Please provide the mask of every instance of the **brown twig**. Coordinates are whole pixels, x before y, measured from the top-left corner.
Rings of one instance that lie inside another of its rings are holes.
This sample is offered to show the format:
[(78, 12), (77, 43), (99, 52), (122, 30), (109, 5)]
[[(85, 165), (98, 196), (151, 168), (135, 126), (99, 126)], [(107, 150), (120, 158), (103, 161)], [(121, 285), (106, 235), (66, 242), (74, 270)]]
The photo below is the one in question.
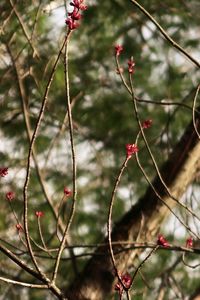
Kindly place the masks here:
[(200, 139), (200, 135), (196, 124), (195, 117), (195, 110), (197, 98), (200, 90), (200, 85), (198, 85), (195, 95), (193, 102), (192, 116), (193, 118), (193, 125), (196, 133), (199, 139)]
[(7, 283), (21, 286), (30, 288), (43, 289), (48, 289), (48, 285), (42, 285), (29, 283), (13, 280), (8, 278), (0, 277), (0, 281), (3, 281)]
[(8, 0), (10, 1), (10, 4), (12, 8), (13, 9), (16, 16), (22, 29), (27, 40), (33, 51), (33, 57), (35, 54), (37, 58), (39, 58), (39, 54), (37, 50), (33, 44), (32, 40), (31, 42), (31, 37), (30, 37), (26, 27), (15, 5), (16, 4), (13, 4), (12, 0)]
[[(70, 93), (69, 79), (68, 54), (68, 44), (69, 40), (68, 40), (65, 46), (65, 58), (64, 62), (65, 68), (65, 84), (67, 105), (68, 119), (70, 138), (71, 150), (72, 162), (73, 184), (73, 194), (72, 205), (68, 221), (63, 234), (56, 260), (54, 267), (54, 269), (52, 279), (52, 283), (55, 283), (61, 258), (62, 253), (64, 249), (68, 233), (69, 230), (74, 216), (76, 206), (77, 188), (76, 179), (77, 175), (76, 167), (77, 169), (76, 162), (76, 158), (74, 142), (73, 131), (73, 124), (71, 108)], [(76, 273), (78, 272), (76, 264), (75, 258), (76, 257), (72, 256), (72, 260), (74, 267), (74, 269)]]
[(28, 188), (30, 177), (30, 170), (31, 158), (34, 146), (35, 141), (37, 137), (37, 136), (47, 103), (49, 91), (60, 57), (69, 37), (69, 31), (64, 39), (64, 40), (57, 57), (52, 69), (45, 91), (43, 98), (42, 103), (37, 121), (34, 131), (32, 135), (29, 150), (27, 161), (26, 175), (23, 189), (24, 205), (24, 230), (28, 249), (30, 253), (31, 258), (37, 270), (45, 279), (46, 277), (42, 272), (36, 260), (35, 259), (30, 240), (28, 222), (28, 195), (27, 197)]
[(127, 157), (122, 165), (122, 166), (116, 179), (115, 182), (112, 193), (109, 205), (109, 208), (107, 222), (107, 228), (108, 242), (110, 255), (115, 273), (119, 281), (125, 289), (125, 287), (123, 283), (119, 274), (115, 260), (114, 254), (112, 246), (112, 239), (111, 235), (112, 229), (111, 223), (112, 219), (112, 213), (114, 202), (116, 192), (121, 179), (122, 175), (124, 171), (127, 166), (127, 163), (129, 159), (129, 157)]
[[(147, 150), (149, 154), (155, 168), (157, 174), (161, 182), (165, 188), (168, 195), (171, 199), (175, 201), (178, 205), (182, 207), (186, 210), (193, 216), (199, 220), (200, 220), (200, 218), (187, 206), (182, 203), (172, 195), (163, 178), (161, 174), (155, 159), (145, 135), (139, 118), (137, 104), (135, 98), (135, 94), (133, 86), (132, 78), (131, 73), (129, 77), (130, 83), (134, 110), (135, 115), (138, 125), (140, 131), (145, 144)], [(191, 231), (190, 227), (181, 221), (188, 230), (194, 234), (198, 239), (200, 238), (198, 235)]]
[(186, 51), (177, 43), (172, 39), (162, 27), (148, 11), (140, 4), (135, 0), (130, 0), (133, 4), (143, 12), (152, 22), (165, 38), (172, 46), (178, 50), (183, 54), (192, 62), (199, 68), (200, 68), (200, 63), (192, 56)]

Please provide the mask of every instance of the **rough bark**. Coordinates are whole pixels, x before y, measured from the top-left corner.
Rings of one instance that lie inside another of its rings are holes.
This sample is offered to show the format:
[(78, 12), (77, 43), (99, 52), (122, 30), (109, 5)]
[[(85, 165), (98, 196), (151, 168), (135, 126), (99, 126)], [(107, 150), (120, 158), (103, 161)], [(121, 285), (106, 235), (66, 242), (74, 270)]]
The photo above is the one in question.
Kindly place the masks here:
[[(168, 208), (160, 201), (150, 186), (144, 195), (122, 218), (115, 226), (112, 233), (112, 241), (135, 241), (140, 230), (142, 233), (141, 240), (150, 241), (154, 240), (160, 225), (166, 216), (170, 213)], [(161, 169), (161, 173), (171, 193), (179, 200), (186, 190), (188, 186), (193, 180), (199, 169), (200, 149), (200, 143), (191, 123), (187, 128), (181, 139), (175, 148), (169, 159)], [(109, 255), (108, 246), (102, 246), (96, 249), (95, 254), (88, 262), (81, 274), (74, 280), (72, 285), (67, 289), (66, 294), (69, 300), (104, 300), (106, 296), (112, 292), (114, 279), (113, 268)], [(118, 270), (123, 271), (133, 260), (137, 250), (132, 250), (115, 255)], [(173, 208), (177, 203), (168, 196), (164, 187), (157, 176), (153, 182), (153, 184), (166, 204)], [(113, 247), (114, 251), (118, 251), (122, 248), (119, 244)], [(97, 256), (101, 253), (108, 253), (104, 256)], [(197, 127), (199, 128), (200, 118), (199, 116)], [(142, 232), (141, 228), (142, 219), (143, 221)]]

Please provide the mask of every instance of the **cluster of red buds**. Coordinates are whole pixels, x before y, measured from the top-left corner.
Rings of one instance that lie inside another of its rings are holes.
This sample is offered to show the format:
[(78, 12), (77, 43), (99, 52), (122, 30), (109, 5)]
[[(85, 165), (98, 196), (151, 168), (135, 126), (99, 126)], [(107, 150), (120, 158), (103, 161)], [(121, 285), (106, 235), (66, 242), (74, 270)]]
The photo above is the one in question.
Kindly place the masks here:
[[(133, 74), (135, 70), (135, 62), (132, 57), (128, 60), (128, 70), (129, 74)], [(115, 47), (115, 56), (118, 57), (120, 56), (124, 49), (122, 45), (117, 44)], [(117, 72), (118, 74), (121, 73), (123, 72), (119, 72), (122, 70), (117, 69)]]
[(87, 9), (87, 6), (83, 4), (84, 0), (72, 0), (74, 1), (70, 2), (70, 5), (73, 6), (73, 10), (72, 12), (68, 12), (68, 16), (65, 22), (68, 26), (70, 30), (72, 30), (76, 29), (80, 25), (78, 21), (82, 18), (80, 11), (83, 11)]
[[(169, 242), (167, 241), (165, 237), (161, 234), (159, 234), (157, 240), (157, 245), (161, 246), (166, 247), (166, 248), (170, 246)], [(192, 248), (193, 246), (193, 239), (194, 238), (190, 237), (186, 240), (186, 247), (188, 248)]]
[(6, 198), (9, 202), (10, 201), (14, 200), (15, 196), (15, 193), (12, 191), (10, 191), (6, 193)]
[(5, 177), (8, 173), (8, 168), (2, 167), (0, 169), (0, 177)]
[(192, 248), (193, 246), (193, 239), (194, 238), (190, 237), (186, 240), (186, 247), (188, 248)]
[[(115, 285), (115, 291), (117, 291), (120, 296), (122, 295), (124, 288), (124, 287), (128, 290), (130, 288), (132, 281), (131, 275), (128, 273), (126, 273), (120, 276), (121, 282), (119, 280)], [(123, 282), (123, 286), (122, 284)]]
[(148, 119), (142, 122), (142, 127), (143, 129), (147, 129), (151, 127), (152, 123), (152, 120), (150, 119)]
[(135, 69), (134, 70), (135, 63), (132, 57), (128, 62), (128, 72), (131, 74), (133, 74)]
[(137, 145), (135, 144), (126, 144), (126, 155), (128, 159), (130, 159), (132, 155), (138, 152), (139, 150)]
[(72, 195), (72, 192), (69, 188), (65, 187), (64, 188), (64, 195), (68, 197)]
[(19, 223), (15, 225), (16, 228), (18, 232), (24, 231), (23, 230), (23, 228), (21, 224)]
[(44, 216), (44, 212), (40, 211), (36, 211), (35, 214), (37, 218), (43, 217)]
[(167, 241), (163, 235), (159, 234), (158, 237), (157, 241), (157, 245), (165, 247), (169, 247), (170, 245), (168, 241)]
[(115, 48), (115, 55), (118, 56), (120, 55), (123, 50), (123, 46), (121, 45), (116, 45)]

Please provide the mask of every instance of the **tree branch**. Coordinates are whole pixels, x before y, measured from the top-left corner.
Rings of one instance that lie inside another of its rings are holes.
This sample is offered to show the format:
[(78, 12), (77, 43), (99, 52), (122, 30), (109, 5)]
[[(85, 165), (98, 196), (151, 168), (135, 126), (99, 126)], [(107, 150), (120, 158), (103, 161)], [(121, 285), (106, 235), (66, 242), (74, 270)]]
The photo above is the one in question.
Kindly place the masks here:
[[(140, 230), (141, 218), (144, 217), (144, 225), (141, 236), (141, 240), (152, 241), (158, 232), (160, 224), (169, 213), (168, 208), (157, 197), (150, 186), (144, 195), (122, 218), (115, 226), (112, 233), (112, 242), (135, 240)], [(193, 180), (199, 168), (200, 150), (200, 143), (194, 129), (192, 121), (187, 128), (180, 141), (176, 146), (168, 161), (161, 167), (161, 174), (171, 192), (176, 198), (180, 198), (184, 193), (189, 185)], [(69, 299), (102, 300), (112, 292), (113, 284), (115, 277), (113, 270), (113, 265), (110, 258), (108, 245), (97, 247), (94, 257), (92, 257), (88, 262), (81, 275), (74, 280), (71, 286), (67, 289), (66, 293)], [(136, 250), (131, 250), (115, 256), (117, 267), (122, 272), (130, 266), (137, 252)], [(170, 198), (160, 180), (157, 176), (152, 183), (155, 188), (166, 204), (172, 208), (178, 204)], [(122, 246), (118, 244), (112, 247), (114, 252), (120, 251)], [(100, 259), (96, 254), (104, 252), (109, 254)], [(200, 128), (200, 119), (198, 116), (196, 119), (197, 128)], [(107, 242), (107, 238), (104, 240)]]

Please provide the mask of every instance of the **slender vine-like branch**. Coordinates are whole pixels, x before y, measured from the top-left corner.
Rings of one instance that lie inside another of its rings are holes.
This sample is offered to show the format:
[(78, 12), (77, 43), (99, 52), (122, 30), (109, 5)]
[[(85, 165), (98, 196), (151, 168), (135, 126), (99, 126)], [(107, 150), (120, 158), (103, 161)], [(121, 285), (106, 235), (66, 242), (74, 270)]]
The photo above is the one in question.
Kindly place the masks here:
[(142, 267), (146, 262), (152, 255), (152, 254), (156, 252), (156, 251), (159, 247), (159, 245), (156, 245), (149, 253), (139, 265), (135, 271), (132, 277), (132, 281), (131, 286), (132, 286), (136, 277), (138, 272), (139, 272)]
[(112, 246), (112, 239), (111, 235), (112, 229), (111, 223), (112, 219), (112, 213), (114, 202), (115, 197), (117, 189), (119, 185), (122, 175), (124, 171), (127, 166), (127, 163), (130, 158), (131, 157), (127, 157), (122, 165), (122, 166), (116, 179), (115, 182), (112, 193), (109, 205), (108, 215), (107, 222), (107, 231), (109, 250), (111, 259), (115, 273), (119, 281), (125, 289), (125, 287), (123, 283), (119, 274), (115, 260), (114, 254)]
[(182, 257), (182, 261), (184, 264), (186, 266), (190, 268), (194, 269), (198, 267), (200, 267), (200, 263), (193, 265), (188, 264), (185, 259), (185, 252), (183, 252)]
[(200, 90), (200, 85), (198, 85), (195, 95), (193, 103), (192, 115), (193, 119), (193, 125), (196, 133), (199, 139), (200, 139), (200, 134), (197, 128), (195, 118), (195, 110), (197, 98)]
[[(162, 198), (155, 188), (151, 182), (151, 181), (145, 171), (140, 162), (138, 155), (138, 153), (136, 153), (136, 159), (138, 166), (147, 182), (148, 182), (149, 186), (151, 187), (155, 194), (158, 198), (169, 210), (175, 217), (180, 223), (181, 224), (191, 233), (197, 238), (199, 238), (199, 236), (192, 230), (188, 224), (184, 223), (181, 219), (173, 210)], [(136, 142), (137, 143), (138, 138), (140, 133), (139, 133), (137, 137)]]
[(50, 257), (53, 258), (53, 257), (51, 253), (47, 247), (44, 239), (41, 227), (40, 217), (37, 218), (38, 225), (39, 235), (43, 246), (45, 250), (45, 252), (47, 252)]
[(39, 3), (36, 13), (34, 20), (33, 27), (32, 25), (32, 30), (30, 40), (32, 40), (34, 35), (34, 33), (37, 23), (39, 16), (40, 11), (42, 2), (42, 0), (40, 0)]
[[(7, 45), (7, 49), (10, 56), (15, 70), (18, 86), (20, 96), (22, 104), (22, 108), (25, 121), (26, 128), (28, 139), (29, 137), (29, 141), (31, 141), (32, 135), (32, 133), (29, 118), (25, 102), (25, 98), (26, 98), (22, 82), (20, 78), (19, 73), (18, 66), (16, 60), (14, 59), (11, 51), (9, 45)], [(57, 217), (57, 214), (49, 196), (48, 195), (42, 177), (37, 161), (36, 156), (34, 145), (32, 147), (33, 158), (35, 163), (36, 169), (41, 186), (45, 196), (46, 196), (47, 201), (52, 209), (53, 212), (55, 217)], [(34, 254), (31, 248), (32, 256), (34, 256)], [(26, 238), (26, 234), (25, 232), (25, 236)], [(24, 220), (25, 222), (25, 217)]]
[(11, 284), (17, 285), (30, 288), (43, 289), (48, 289), (48, 285), (42, 285), (29, 283), (13, 280), (8, 278), (0, 277), (0, 280), (5, 282)]
[[(132, 77), (130, 73), (129, 79), (130, 83), (130, 88), (129, 86), (126, 82), (126, 81), (122, 73), (118, 58), (118, 55), (115, 55), (115, 58), (118, 72), (122, 81), (122, 82), (129, 93), (130, 94), (131, 94), (134, 106), (134, 109), (136, 117), (137, 122), (144, 141), (151, 158), (155, 168), (158, 175), (168, 194), (171, 198), (172, 199), (186, 210), (194, 217), (200, 221), (200, 219), (194, 212), (194, 211), (187, 206), (182, 203), (171, 194), (168, 188), (163, 179), (156, 162), (150, 148), (145, 135), (139, 119), (138, 112), (137, 103), (138, 99), (135, 95), (132, 81)], [(195, 111), (195, 105), (193, 105), (193, 108), (189, 108), (193, 110), (193, 115)], [(196, 127), (196, 123), (194, 126)], [(184, 226), (188, 227), (187, 225)], [(197, 130), (196, 130), (197, 132), (199, 131)]]
[(17, 9), (15, 4), (13, 4), (12, 0), (8, 0), (10, 1), (10, 4), (12, 8), (13, 9), (16, 16), (23, 31), (25, 36), (33, 51), (33, 55), (36, 55), (38, 59), (39, 58), (39, 54), (37, 50), (33, 44), (32, 40), (31, 42), (31, 37), (30, 37), (26, 27)]
[(7, 248), (0, 244), (0, 251), (2, 252), (8, 257), (22, 269), (24, 270), (31, 275), (37, 279), (45, 283), (47, 282), (41, 277), (42, 276), (32, 268), (28, 266), (26, 262), (23, 261), (11, 251)]
[[(27, 96), (26, 95), (22, 80), (21, 79), (19, 74), (19, 70), (17, 62), (18, 54), (16, 58), (13, 57), (10, 47), (7, 44), (7, 49), (12, 61), (15, 70), (18, 87), (21, 100), (22, 104), (22, 109), (24, 117), (26, 128), (28, 138), (30, 144), (32, 136), (32, 132), (30, 122), (29, 114), (27, 110), (26, 101)], [(46, 200), (51, 210), (54, 217), (57, 221), (57, 225), (60, 231), (64, 233), (64, 225), (61, 219), (58, 220), (58, 212), (49, 195), (44, 181), (42, 173), (39, 167), (39, 165), (37, 159), (37, 155), (35, 147), (33, 145), (32, 152), (33, 158), (38, 178), (43, 192)], [(66, 239), (66, 244), (68, 244), (68, 242)], [(70, 254), (73, 255), (73, 253)]]
[[(135, 95), (135, 100), (140, 103), (147, 103), (159, 105), (164, 106), (178, 106), (183, 107), (191, 111), (194, 109), (190, 106), (186, 104), (181, 102), (177, 102), (167, 101), (168, 102), (161, 101), (149, 100), (140, 98), (136, 96)], [(120, 78), (123, 84), (130, 95), (132, 95), (131, 89), (127, 83), (124, 76), (123, 75), (119, 61), (119, 58), (116, 54), (115, 56), (115, 60), (117, 68), (117, 71), (120, 76)], [(196, 110), (195, 111), (196, 113), (200, 113)], [(188, 96), (184, 97), (185, 98)]]
[(57, 296), (58, 299), (63, 300), (67, 300), (63, 295), (59, 288), (53, 284), (51, 284), (48, 278), (44, 278), (39, 272), (37, 272), (32, 268), (27, 265), (27, 263), (20, 259), (11, 251), (2, 245), (0, 243), (0, 251), (2, 252), (8, 257), (22, 269), (31, 275), (35, 278), (42, 282), (46, 285), (48, 285), (48, 289), (51, 290), (54, 295)]
[(35, 141), (37, 136), (47, 103), (50, 87), (53, 80), (54, 76), (60, 57), (69, 37), (69, 30), (65, 37), (62, 45), (56, 59), (51, 72), (50, 75), (45, 91), (43, 98), (42, 103), (37, 121), (31, 140), (29, 150), (27, 162), (26, 175), (23, 189), (24, 205), (24, 231), (28, 249), (30, 253), (31, 258), (37, 270), (40, 274), (46, 278), (45, 274), (43, 274), (36, 260), (35, 259), (30, 240), (28, 222), (28, 194), (27, 196), (29, 182), (30, 178), (30, 170), (31, 158), (34, 146)]
[[(55, 264), (52, 278), (52, 282), (55, 283), (57, 276), (59, 266), (63, 250), (64, 250), (65, 246), (65, 241), (66, 241), (69, 229), (73, 220), (74, 215), (76, 206), (77, 188), (76, 180), (77, 174), (76, 158), (74, 142), (73, 131), (73, 124), (71, 108), (70, 94), (69, 77), (69, 71), (68, 62), (69, 64), (68, 55), (68, 49), (69, 39), (65, 46), (65, 58), (64, 62), (65, 70), (65, 84), (67, 103), (68, 120), (69, 128), (70, 139), (71, 149), (72, 162), (73, 184), (73, 196), (71, 209), (69, 217), (60, 245)], [(77, 274), (77, 268), (75, 258), (72, 257), (74, 265), (74, 268)]]
[(148, 11), (140, 4), (135, 0), (130, 0), (133, 4), (134, 5), (148, 17), (160, 32), (170, 44), (185, 56), (199, 68), (200, 68), (200, 63), (192, 56), (185, 50), (176, 42), (172, 39), (162, 27)]
[[(175, 201), (178, 205), (182, 207), (189, 212), (189, 213), (200, 221), (200, 218), (187, 206), (182, 203), (172, 195), (163, 178), (160, 172), (157, 164), (153, 154), (151, 150), (143, 130), (138, 113), (137, 103), (135, 99), (135, 94), (133, 86), (132, 78), (131, 74), (128, 75), (130, 75), (129, 77), (132, 95), (132, 97), (134, 109), (135, 114), (138, 125), (140, 131), (146, 147), (154, 166), (158, 176), (161, 182), (165, 188), (167, 193), (169, 197)], [(199, 240), (200, 237), (199, 237), (195, 234)], [(186, 226), (188, 227), (187, 224)]]

